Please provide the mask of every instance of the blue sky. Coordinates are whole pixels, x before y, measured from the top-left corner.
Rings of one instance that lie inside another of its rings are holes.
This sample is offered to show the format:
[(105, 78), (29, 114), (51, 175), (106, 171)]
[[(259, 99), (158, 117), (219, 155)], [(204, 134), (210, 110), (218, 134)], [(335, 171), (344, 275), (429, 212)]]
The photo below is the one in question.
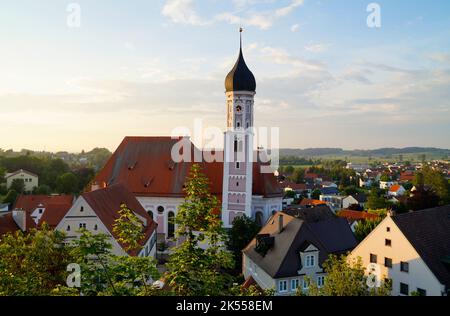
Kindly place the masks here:
[(78, 151), (104, 145), (113, 150), (125, 135), (170, 135), (173, 129), (180, 126), (192, 126), (194, 118), (201, 118), (205, 126), (225, 127), (225, 101), (223, 80), (235, 61), (238, 48), (238, 27), (244, 26), (244, 51), (247, 62), (257, 78), (256, 125), (281, 128), (281, 147), (314, 147), (373, 148), (380, 147), (433, 146), (450, 148), (450, 1), (411, 1), (401, 0), (377, 1), (381, 8), (381, 28), (369, 28), (366, 22), (368, 1), (343, 0), (147, 0), (121, 1), (117, 0), (75, 1), (81, 8), (81, 28), (67, 27), (67, 7), (70, 1), (1, 0), (0, 21), (0, 133), (10, 137), (2, 137), (0, 148)]

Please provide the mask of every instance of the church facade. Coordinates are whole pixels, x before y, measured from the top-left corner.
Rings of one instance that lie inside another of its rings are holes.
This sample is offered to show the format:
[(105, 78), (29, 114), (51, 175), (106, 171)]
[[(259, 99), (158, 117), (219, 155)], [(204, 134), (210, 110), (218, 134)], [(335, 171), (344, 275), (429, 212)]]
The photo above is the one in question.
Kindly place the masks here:
[[(208, 162), (194, 162), (198, 156), (203, 157), (205, 152), (198, 148), (186, 137), (126, 137), (94, 180), (90, 189), (94, 190), (120, 183), (133, 193), (146, 211), (158, 224), (158, 235), (167, 239), (173, 238), (175, 229), (170, 219), (176, 215), (179, 204), (184, 202), (183, 188), (186, 178), (193, 163), (199, 164), (210, 182), (211, 193), (217, 196), (222, 204), (221, 217), (225, 228), (230, 228), (235, 218), (244, 215), (253, 218), (262, 226), (272, 214), (282, 209), (282, 192), (273, 173), (263, 173), (262, 168), (263, 164), (257, 160), (258, 153), (253, 150), (254, 102), (256, 91), (256, 79), (245, 63), (241, 42), (238, 59), (225, 80), (227, 115), (224, 148), (223, 153), (214, 153), (224, 158), (220, 161)], [(172, 157), (172, 151), (181, 141), (191, 149), (189, 161), (175, 162)]]

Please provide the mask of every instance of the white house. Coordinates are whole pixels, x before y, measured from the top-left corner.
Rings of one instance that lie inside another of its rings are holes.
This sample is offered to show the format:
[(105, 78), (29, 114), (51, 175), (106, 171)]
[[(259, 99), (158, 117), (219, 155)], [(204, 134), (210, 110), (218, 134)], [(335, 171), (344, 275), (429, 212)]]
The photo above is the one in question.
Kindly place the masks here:
[(294, 216), (279, 212), (273, 215), (259, 233), (243, 251), (243, 262), (242, 271), (246, 280), (253, 279), (262, 290), (275, 289), (276, 295), (283, 296), (294, 295), (299, 287), (304, 291), (308, 290), (309, 285), (305, 278), (307, 276), (320, 287), (324, 285), (326, 275), (322, 266), (323, 262), (327, 259), (329, 254), (342, 254), (354, 248), (357, 243), (346, 220), (341, 218), (335, 218), (331, 212), (322, 218), (317, 218), (316, 214), (305, 214), (309, 212), (315, 213), (313, 208), (309, 209), (297, 210), (298, 214)]
[[(112, 247), (112, 252), (117, 255), (127, 255), (151, 257), (156, 257), (156, 252), (157, 224), (152, 220), (144, 209), (134, 196), (122, 185), (113, 185), (106, 188), (84, 193), (80, 196), (59, 223), (55, 229), (66, 233), (68, 241), (79, 238), (81, 234), (80, 230), (85, 229), (95, 234), (102, 233), (109, 236)], [(142, 250), (128, 250), (118, 241), (117, 237), (113, 231), (115, 220), (119, 218), (118, 212), (123, 203), (139, 218), (143, 225), (143, 229), (144, 239), (140, 242)]]
[(347, 209), (351, 206), (354, 205), (358, 205), (363, 208), (364, 208), (366, 201), (367, 203), (367, 199), (366, 195), (361, 193), (362, 194), (358, 194), (350, 195), (344, 198), (342, 202), (342, 207), (343, 209)]
[(35, 174), (31, 172), (21, 169), (11, 173), (7, 173), (5, 176), (7, 189), (10, 189), (13, 182), (15, 179), (23, 180), (25, 188), (25, 192), (30, 193), (32, 192), (34, 188), (38, 187), (39, 183), (38, 182), (38, 176)]
[(375, 275), (377, 280), (389, 279), (392, 284), (392, 295), (410, 295), (414, 293), (421, 295), (432, 296), (448, 295), (450, 288), (450, 205), (421, 211), (407, 213), (398, 215), (390, 214), (351, 252), (349, 259), (361, 258), (364, 266), (368, 268), (365, 273)]
[(343, 202), (345, 198), (344, 196), (332, 195), (320, 195), (320, 201), (322, 201), (326, 203), (331, 209), (334, 213), (335, 213), (343, 208)]
[(379, 185), (380, 189), (387, 190), (392, 186), (398, 183), (394, 182), (395, 181), (380, 181)]

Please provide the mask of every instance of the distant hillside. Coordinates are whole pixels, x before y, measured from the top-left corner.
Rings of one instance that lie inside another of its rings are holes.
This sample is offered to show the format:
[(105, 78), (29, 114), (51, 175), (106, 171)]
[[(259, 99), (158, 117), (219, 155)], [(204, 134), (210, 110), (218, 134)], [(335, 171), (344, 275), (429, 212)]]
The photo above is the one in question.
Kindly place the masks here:
[(303, 158), (344, 159), (361, 161), (374, 159), (397, 159), (415, 161), (422, 160), (424, 157), (426, 160), (435, 159), (450, 159), (450, 149), (431, 148), (421, 147), (408, 147), (406, 148), (383, 148), (371, 150), (344, 150), (340, 148), (319, 148), (297, 149), (280, 149), (280, 156), (283, 157), (291, 156)]

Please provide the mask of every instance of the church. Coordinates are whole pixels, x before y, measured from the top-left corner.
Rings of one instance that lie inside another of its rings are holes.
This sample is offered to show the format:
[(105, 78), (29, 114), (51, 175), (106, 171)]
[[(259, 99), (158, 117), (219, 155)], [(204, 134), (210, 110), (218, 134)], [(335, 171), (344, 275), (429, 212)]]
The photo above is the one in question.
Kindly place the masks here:
[(258, 156), (253, 150), (254, 100), (256, 92), (256, 79), (246, 64), (243, 54), (241, 37), (239, 55), (237, 61), (225, 80), (225, 91), (227, 112), (224, 148), (221, 161), (208, 162), (204, 159), (200, 162), (194, 162), (194, 157), (189, 161), (175, 162), (172, 156), (172, 148), (181, 141), (187, 141), (191, 149), (191, 155), (207, 152), (198, 148), (187, 137), (126, 137), (93, 181), (90, 189), (95, 190), (118, 184), (125, 186), (137, 199), (148, 213), (158, 224), (158, 239), (170, 240), (174, 235), (175, 228), (171, 220), (176, 215), (178, 206), (184, 202), (184, 184), (193, 163), (198, 163), (209, 180), (211, 193), (218, 197), (222, 204), (221, 217), (225, 228), (231, 228), (234, 218), (245, 215), (254, 219), (261, 226), (276, 212), (282, 210), (282, 192), (273, 173), (262, 172), (263, 163), (253, 157)]

